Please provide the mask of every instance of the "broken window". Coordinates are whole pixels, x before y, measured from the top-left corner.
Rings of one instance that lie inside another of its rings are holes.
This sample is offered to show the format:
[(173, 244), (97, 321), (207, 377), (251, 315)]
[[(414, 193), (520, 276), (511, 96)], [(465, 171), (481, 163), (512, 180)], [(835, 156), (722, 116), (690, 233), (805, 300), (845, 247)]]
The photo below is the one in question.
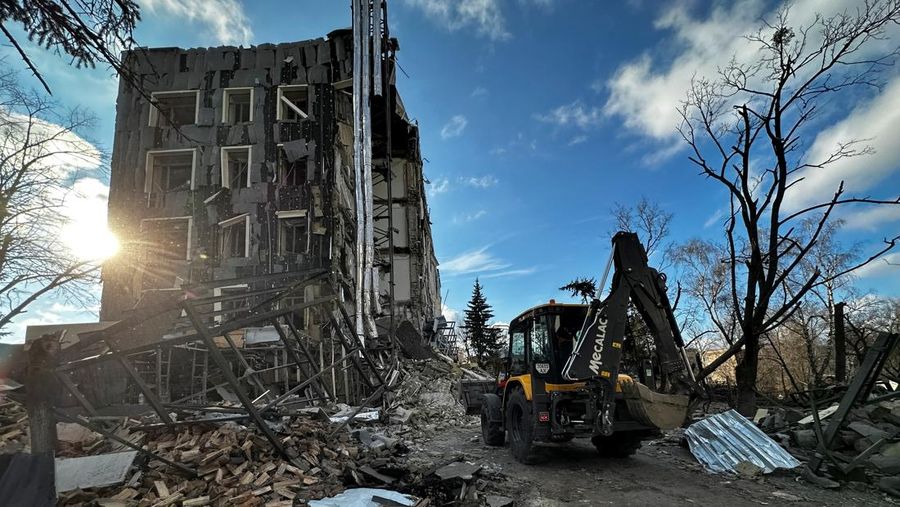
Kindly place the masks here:
[(238, 147), (222, 148), (222, 186), (234, 189), (249, 187), (250, 157), (250, 146), (242, 146)]
[(153, 92), (151, 96), (153, 105), (150, 109), (149, 125), (155, 127), (177, 127), (194, 124), (197, 120), (197, 113), (199, 106), (199, 94), (197, 90), (191, 91), (161, 92)]
[(223, 123), (230, 124), (236, 124), (249, 122), (253, 122), (253, 110), (252, 106), (253, 98), (253, 88), (230, 88), (224, 90), (223, 97)]
[(224, 259), (229, 258), (248, 257), (250, 245), (249, 241), (250, 233), (250, 226), (249, 215), (245, 214), (219, 223), (220, 230), (219, 249), (220, 257)]
[(158, 194), (181, 190), (189, 190), (193, 187), (194, 149), (160, 152), (148, 152), (145, 190), (151, 194)]
[(309, 98), (307, 85), (286, 85), (278, 87), (278, 99), (276, 111), (276, 119), (283, 121), (296, 121), (307, 118), (309, 111)]
[(233, 319), (243, 310), (249, 308), (249, 299), (247, 295), (248, 289), (247, 285), (242, 284), (233, 286), (219, 287), (214, 289), (214, 296), (223, 298), (221, 301), (214, 303), (214, 313), (216, 313), (214, 320), (218, 325), (224, 321)]
[(297, 159), (292, 162), (289, 161), (283, 149), (279, 147), (278, 154), (278, 182), (284, 186), (301, 186), (306, 182), (307, 158), (305, 157)]
[(293, 211), (282, 211), (276, 212), (279, 222), (279, 250), (281, 255), (306, 253), (308, 244), (308, 231), (307, 214), (306, 210), (295, 210)]
[(150, 289), (173, 288), (179, 286), (179, 262), (190, 259), (190, 237), (193, 220), (189, 217), (177, 217), (179, 218), (147, 219), (141, 221), (141, 229), (144, 263), (144, 273), (142, 286), (144, 290)]

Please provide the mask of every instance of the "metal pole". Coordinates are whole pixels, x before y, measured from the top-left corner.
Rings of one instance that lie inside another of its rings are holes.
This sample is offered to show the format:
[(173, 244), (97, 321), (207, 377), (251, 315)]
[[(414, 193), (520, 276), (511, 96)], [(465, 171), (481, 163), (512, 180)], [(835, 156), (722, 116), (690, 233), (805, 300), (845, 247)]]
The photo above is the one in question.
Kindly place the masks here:
[(595, 299), (601, 299), (601, 298), (606, 286), (606, 282), (613, 263), (615, 251), (615, 243), (613, 242), (611, 251), (596, 291)]

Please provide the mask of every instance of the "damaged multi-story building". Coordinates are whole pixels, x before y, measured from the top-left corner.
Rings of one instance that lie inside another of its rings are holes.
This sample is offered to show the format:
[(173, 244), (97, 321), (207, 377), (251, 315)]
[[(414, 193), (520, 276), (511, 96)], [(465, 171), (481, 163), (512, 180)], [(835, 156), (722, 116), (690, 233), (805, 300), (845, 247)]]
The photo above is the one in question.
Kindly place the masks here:
[[(403, 340), (427, 341), (441, 310), (439, 275), (432, 240), (417, 126), (409, 119), (395, 87), (393, 55), (397, 40), (381, 37), (382, 49), (361, 65), (353, 50), (361, 44), (356, 31), (336, 30), (323, 39), (246, 47), (134, 49), (124, 56), (132, 72), (120, 79), (110, 179), (109, 223), (123, 250), (104, 265), (100, 327), (81, 334), (72, 327), (67, 343), (78, 342), (65, 359), (76, 359), (100, 352), (106, 366), (73, 371), (72, 400), (105, 407), (125, 400), (151, 401), (158, 413), (170, 400), (205, 402), (212, 391), (215, 401), (230, 397), (215, 386), (249, 380), (247, 397), (281, 401), (303, 389), (307, 401), (324, 398), (351, 402), (374, 396)], [(196, 314), (177, 305), (186, 299), (196, 303)], [(354, 68), (369, 69), (355, 80)], [(358, 346), (369, 351), (363, 364)], [(358, 373), (347, 373), (352, 361)]]
[(29, 327), (29, 382), (61, 386), (46, 390), (46, 404), (66, 409), (56, 415), (103, 433), (99, 424), (111, 416), (155, 414), (155, 425), (190, 424), (230, 417), (251, 420), (284, 457), (287, 453), (264, 419), (284, 416), (320, 402), (342, 402), (358, 406), (345, 422), (365, 407), (377, 406), (401, 379), (399, 355), (427, 354), (426, 339), (447, 333), (434, 323), (441, 320), (440, 282), (424, 185), (418, 126), (410, 121), (395, 87), (397, 41), (388, 36), (385, 2), (353, 1), (353, 29), (336, 30), (323, 39), (249, 47), (133, 49), (122, 56), (128, 71), (121, 76), (110, 174), (109, 225), (120, 241), (121, 251), (103, 265), (100, 322)]
[[(101, 321), (117, 320), (149, 291), (164, 291), (194, 283), (327, 268), (344, 291), (344, 301), (352, 304), (356, 281), (355, 194), (351, 31), (337, 30), (324, 39), (247, 48), (227, 47), (193, 49), (159, 48), (136, 50), (129, 55), (136, 73), (120, 83), (110, 181), (109, 223), (125, 248), (122, 256), (104, 267)], [(381, 318), (393, 311), (396, 323), (406, 320), (422, 331), (440, 312), (440, 285), (425, 194), (417, 126), (409, 121), (394, 85), (384, 91), (387, 100), (372, 97), (372, 172), (375, 263)], [(217, 294), (238, 293), (249, 288), (244, 284), (216, 288)], [(311, 285), (302, 297), (314, 299), (316, 287)]]

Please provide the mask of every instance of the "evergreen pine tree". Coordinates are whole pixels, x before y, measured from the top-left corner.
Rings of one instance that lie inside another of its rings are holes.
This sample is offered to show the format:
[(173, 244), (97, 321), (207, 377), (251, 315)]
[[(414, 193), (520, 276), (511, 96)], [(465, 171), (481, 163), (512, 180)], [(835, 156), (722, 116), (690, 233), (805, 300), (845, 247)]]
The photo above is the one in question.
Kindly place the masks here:
[(497, 353), (500, 347), (499, 338), (499, 333), (488, 327), (488, 323), (494, 316), (491, 306), (487, 302), (478, 279), (475, 280), (472, 296), (465, 311), (465, 323), (467, 339), (476, 356), (476, 360), (480, 365), (486, 359)]

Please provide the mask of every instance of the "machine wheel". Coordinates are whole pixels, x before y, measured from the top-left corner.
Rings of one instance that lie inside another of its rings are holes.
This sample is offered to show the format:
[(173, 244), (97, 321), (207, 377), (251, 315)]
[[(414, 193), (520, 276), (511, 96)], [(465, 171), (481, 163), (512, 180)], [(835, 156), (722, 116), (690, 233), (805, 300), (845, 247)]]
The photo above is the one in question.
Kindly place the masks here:
[(503, 446), (505, 439), (505, 434), (502, 427), (501, 416), (501, 403), (499, 397), (495, 395), (485, 395), (482, 405), (481, 414), (481, 419), (482, 439), (485, 444), (491, 446)]
[(597, 435), (592, 438), (592, 442), (602, 457), (623, 459), (632, 456), (640, 448), (644, 435), (638, 431), (632, 431), (630, 432), (621, 432), (615, 433), (609, 436)]
[(524, 393), (520, 388), (516, 388), (511, 393), (507, 402), (507, 429), (509, 433), (509, 438), (511, 453), (516, 460), (525, 464), (532, 464), (536, 462), (533, 451), (534, 422), (531, 403), (525, 397)]

